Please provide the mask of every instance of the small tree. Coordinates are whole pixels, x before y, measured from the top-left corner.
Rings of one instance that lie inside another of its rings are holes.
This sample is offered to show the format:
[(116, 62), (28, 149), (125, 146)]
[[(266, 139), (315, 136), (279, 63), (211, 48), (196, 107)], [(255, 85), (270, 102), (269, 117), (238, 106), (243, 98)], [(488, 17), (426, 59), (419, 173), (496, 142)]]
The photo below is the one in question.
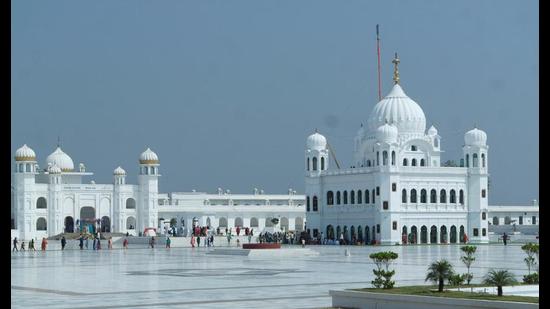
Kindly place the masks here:
[(523, 281), (526, 283), (538, 283), (538, 273), (531, 274), (531, 268), (537, 265), (537, 261), (536, 261), (534, 256), (536, 255), (538, 260), (539, 244), (533, 243), (527, 243), (520, 248), (528, 255), (524, 260), (526, 263), (528, 267), (528, 275), (523, 277)]
[(438, 284), (438, 291), (443, 292), (444, 285), (444, 281), (449, 279), (454, 273), (453, 267), (447, 260), (443, 259), (443, 260), (433, 262), (429, 267), (427, 275), (425, 281), (429, 280), (433, 282)]
[(474, 275), (470, 273), (470, 269), (471, 265), (475, 260), (475, 259), (474, 255), (477, 249), (477, 247), (476, 246), (466, 245), (467, 246), (463, 246), (460, 248), (466, 255), (461, 257), (461, 261), (466, 265), (467, 269), (467, 274), (465, 274), (465, 281), (466, 279), (468, 285), (470, 285), (470, 283)]
[(173, 217), (170, 221), (170, 227), (173, 227), (177, 225), (177, 220), (174, 218)]
[[(395, 274), (394, 270), (389, 271), (389, 266), (394, 260), (398, 258), (398, 254), (394, 252), (388, 251), (386, 252), (379, 252), (370, 254), (369, 257), (373, 260), (377, 267), (377, 269), (373, 269), (373, 272), (376, 277), (372, 282), (374, 287), (379, 288), (389, 289), (393, 287), (395, 283), (394, 281), (391, 281), (391, 277)], [(385, 265), (385, 270), (381, 268)]]
[(490, 285), (497, 286), (498, 296), (502, 296), (503, 292), (502, 287), (504, 286), (517, 284), (518, 283), (513, 274), (506, 270), (500, 270), (498, 271), (491, 269), (484, 278), (483, 283)]
[(449, 285), (458, 287), (458, 291), (460, 291), (460, 284), (461, 286), (464, 282), (466, 278), (466, 274), (454, 274), (450, 276), (448, 280), (449, 284)]

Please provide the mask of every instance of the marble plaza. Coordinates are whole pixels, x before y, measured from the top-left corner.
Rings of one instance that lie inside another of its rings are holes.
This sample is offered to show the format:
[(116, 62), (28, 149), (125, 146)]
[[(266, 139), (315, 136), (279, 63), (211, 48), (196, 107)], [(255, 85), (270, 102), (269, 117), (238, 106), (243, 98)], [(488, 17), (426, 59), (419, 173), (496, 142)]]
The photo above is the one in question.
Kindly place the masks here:
[[(48, 252), (12, 252), (11, 275), (11, 294), (12, 308), (188, 308), (315, 308), (330, 307), (331, 301), (328, 291), (371, 286), (373, 264), (367, 256), (372, 252), (392, 250), (400, 255), (395, 264), (397, 285), (424, 284), (425, 270), (430, 262), (443, 258), (449, 259), (458, 272), (466, 271), (459, 260), (461, 253), (458, 245), (395, 246), (309, 246), (312, 250), (319, 251), (319, 255), (256, 258), (207, 254), (211, 248), (178, 248), (166, 249), (161, 246), (153, 250), (141, 245), (134, 245), (128, 250), (72, 250), (61, 251), (52, 246)], [(478, 282), (491, 266), (510, 270), (520, 279), (528, 271), (523, 260), (525, 256), (519, 245), (479, 245), (473, 266), (474, 282)], [(351, 249), (351, 256), (344, 256), (345, 249)], [(300, 248), (293, 245), (290, 250)]]

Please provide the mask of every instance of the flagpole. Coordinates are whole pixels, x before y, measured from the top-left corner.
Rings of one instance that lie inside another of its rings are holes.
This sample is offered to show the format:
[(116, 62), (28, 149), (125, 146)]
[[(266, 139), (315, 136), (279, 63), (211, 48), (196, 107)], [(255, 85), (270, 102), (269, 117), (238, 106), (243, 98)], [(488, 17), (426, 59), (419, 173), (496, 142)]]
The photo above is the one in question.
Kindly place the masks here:
[(381, 99), (381, 78), (380, 51), (380, 41), (379, 30), (379, 26), (377, 23), (376, 27), (377, 41), (377, 46), (378, 64), (378, 92), (379, 102)]

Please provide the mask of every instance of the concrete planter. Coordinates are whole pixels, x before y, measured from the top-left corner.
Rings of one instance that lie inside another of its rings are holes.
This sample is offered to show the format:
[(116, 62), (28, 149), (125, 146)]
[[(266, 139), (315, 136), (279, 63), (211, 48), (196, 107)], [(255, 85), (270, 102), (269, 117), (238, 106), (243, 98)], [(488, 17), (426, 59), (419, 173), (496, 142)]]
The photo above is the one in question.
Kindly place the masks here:
[(332, 306), (337, 307), (367, 309), (446, 309), (455, 309), (459, 308), (478, 309), (530, 309), (539, 308), (539, 304), (521, 303), (517, 302), (495, 301), (463, 299), (437, 297), (381, 293), (350, 291), (337, 291), (331, 290), (329, 292), (332, 298)]

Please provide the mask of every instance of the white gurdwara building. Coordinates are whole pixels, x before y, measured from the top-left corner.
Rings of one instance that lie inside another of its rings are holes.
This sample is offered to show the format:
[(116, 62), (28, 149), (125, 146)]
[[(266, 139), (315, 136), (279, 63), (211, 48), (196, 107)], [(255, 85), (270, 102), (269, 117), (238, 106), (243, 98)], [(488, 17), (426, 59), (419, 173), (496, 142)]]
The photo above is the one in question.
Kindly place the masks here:
[(393, 87), (389, 94), (375, 105), (368, 119), (366, 128), (361, 127), (354, 140), (353, 167), (348, 169), (329, 169), (329, 151), (326, 138), (317, 132), (307, 138), (305, 157), (306, 176), (305, 181), (307, 228), (314, 238), (323, 232), (323, 238), (354, 240), (370, 243), (374, 240), (382, 244), (391, 244), (407, 242), (422, 243), (456, 243), (462, 241), (465, 233), (471, 242), (484, 243), (489, 242), (488, 229), (488, 156), (487, 133), (476, 128), (465, 133), (463, 151), (460, 167), (441, 166), (441, 138), (433, 125), (426, 132), (426, 119), (422, 108), (406, 95), (399, 83), (398, 60), (396, 53)]
[[(147, 228), (158, 228), (158, 232), (165, 233), (165, 223), (172, 225), (180, 236), (189, 236), (193, 226), (208, 226), (212, 232), (219, 228), (223, 234), (226, 228), (234, 230), (237, 226), (243, 228), (249, 227), (258, 233), (264, 230), (303, 231), (305, 223), (305, 213), (304, 196), (289, 188), (288, 194), (264, 194), (263, 190), (254, 189), (254, 194), (232, 194), (219, 188), (217, 194), (210, 194), (197, 192), (167, 193), (159, 193), (159, 157), (149, 148), (139, 156), (139, 172), (137, 185), (126, 184), (126, 171), (119, 166), (113, 171), (113, 184), (82, 183), (82, 178), (94, 174), (85, 170), (85, 165), (81, 163), (75, 172), (73, 160), (59, 147), (46, 158), (47, 169), (40, 170), (35, 152), (25, 144), (15, 152), (15, 170), (12, 186), (12, 236), (26, 239), (48, 237), (64, 233), (78, 232), (85, 228), (89, 231), (94, 231), (137, 234)], [(279, 222), (274, 227), (273, 218), (277, 218)]]

